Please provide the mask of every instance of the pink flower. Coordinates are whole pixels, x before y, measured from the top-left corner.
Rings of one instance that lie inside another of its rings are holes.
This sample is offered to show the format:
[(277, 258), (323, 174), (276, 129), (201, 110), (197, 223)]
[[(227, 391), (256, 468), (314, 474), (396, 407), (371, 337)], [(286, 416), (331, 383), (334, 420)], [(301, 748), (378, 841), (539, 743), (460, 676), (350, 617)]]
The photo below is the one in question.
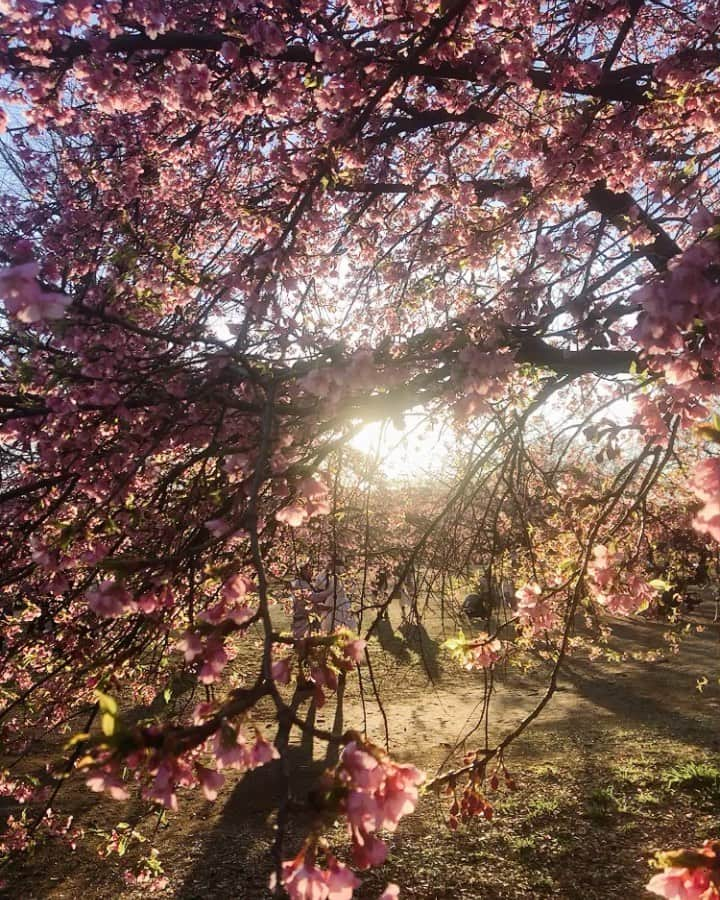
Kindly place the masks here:
[(621, 554), (611, 553), (605, 545), (598, 545), (593, 548), (593, 556), (588, 565), (588, 573), (598, 588), (602, 589), (606, 588), (611, 584), (615, 577), (615, 567), (619, 564), (622, 559)]
[(399, 885), (392, 883), (388, 883), (385, 889), (378, 899), (379, 900), (398, 900), (400, 892)]
[[(329, 890), (324, 872), (312, 863), (307, 863), (304, 854), (292, 861), (283, 862), (281, 880), (290, 900), (328, 900)], [(272, 875), (269, 887), (274, 888), (276, 883), (275, 875)]]
[(116, 618), (136, 611), (137, 607), (130, 594), (119, 583), (112, 579), (107, 579), (85, 592), (89, 607), (100, 617), (109, 618)]
[(228, 661), (228, 656), (222, 644), (216, 639), (210, 638), (207, 643), (204, 652), (204, 662), (198, 674), (199, 681), (205, 684), (212, 684), (221, 673)]
[[(308, 851), (304, 850), (294, 859), (282, 863), (281, 881), (291, 900), (351, 900), (354, 889), (360, 885), (360, 881), (347, 866), (328, 854), (328, 870), (322, 870), (311, 859)], [(271, 890), (276, 887), (276, 879), (274, 875), (270, 879)]]
[(94, 792), (107, 792), (114, 800), (124, 800), (128, 799), (129, 795), (122, 782), (116, 774), (101, 770), (94, 770), (86, 780), (87, 786)]
[(8, 313), (15, 316), (21, 322), (32, 323), (46, 319), (58, 319), (63, 317), (66, 309), (71, 303), (71, 298), (59, 293), (43, 291), (37, 279), (39, 268), (37, 262), (28, 262), (0, 270), (0, 294), (4, 299), (5, 306)]
[(347, 642), (343, 648), (343, 652), (347, 659), (355, 663), (359, 664), (364, 660), (365, 656), (366, 641), (360, 638), (356, 638)]
[(40, 539), (35, 535), (30, 537), (31, 558), (36, 564), (49, 571), (56, 571), (57, 567), (57, 561), (56, 556), (53, 552), (49, 551)]
[(704, 231), (712, 227), (715, 223), (715, 217), (701, 202), (688, 220), (695, 231)]
[(349, 777), (353, 787), (368, 791), (376, 791), (380, 786), (384, 778), (383, 768), (375, 757), (358, 747), (357, 743), (353, 741), (348, 744), (342, 754), (342, 766)]
[(275, 517), (278, 522), (282, 523), (294, 528), (302, 526), (306, 522), (309, 517), (308, 513), (304, 507), (298, 503), (294, 503), (282, 508), (276, 512)]
[(413, 811), (417, 803), (419, 793), (417, 788), (424, 780), (424, 774), (412, 765), (390, 765), (384, 791), (382, 810), (383, 819), (381, 827), (391, 831), (396, 829), (400, 819)]
[(691, 487), (694, 492), (705, 504), (698, 512), (693, 521), (693, 527), (701, 533), (707, 533), (716, 540), (720, 541), (720, 458), (706, 459), (695, 468), (691, 482)]
[(353, 893), (354, 889), (360, 886), (361, 882), (350, 868), (331, 857), (326, 876), (326, 882), (328, 889), (328, 900), (352, 900)]
[(258, 759), (262, 752), (251, 750), (247, 745), (245, 735), (239, 730), (235, 733), (231, 731), (221, 730), (216, 733), (213, 743), (213, 751), (216, 761), (217, 769), (232, 768), (242, 770), (252, 769), (262, 764)]
[(708, 534), (716, 541), (720, 541), (720, 502), (707, 502), (704, 507), (698, 511), (697, 515), (693, 518), (693, 526), (698, 532)]
[(196, 769), (197, 776), (203, 792), (206, 798), (210, 801), (214, 801), (217, 797), (218, 792), (224, 783), (224, 776), (220, 773), (197, 764)]
[(251, 748), (249, 758), (250, 768), (257, 768), (279, 758), (280, 755), (273, 743), (259, 735)]
[(237, 603), (237, 601), (244, 599), (247, 593), (256, 590), (255, 585), (250, 578), (240, 573), (237, 573), (224, 582), (221, 591), (222, 598), (229, 604)]
[(175, 646), (177, 650), (183, 653), (187, 662), (191, 662), (197, 657), (202, 655), (203, 649), (202, 643), (198, 635), (190, 631), (186, 631), (182, 638), (179, 640)]
[(388, 851), (387, 847), (383, 841), (373, 835), (358, 829), (351, 832), (353, 839), (353, 860), (359, 869), (365, 869), (382, 865), (386, 860)]
[(553, 628), (556, 623), (556, 615), (549, 602), (541, 598), (541, 589), (539, 585), (532, 583), (521, 587), (515, 594), (518, 601), (516, 608), (520, 622), (524, 627), (528, 627), (533, 635), (538, 635)]
[(359, 868), (381, 865), (387, 856), (387, 847), (372, 833), (383, 829), (394, 832), (401, 818), (414, 810), (418, 799), (418, 788), (424, 779), (424, 774), (412, 765), (399, 765), (378, 752), (371, 753), (352, 742), (347, 745), (341, 757), (337, 778), (349, 788), (344, 803), (352, 840), (353, 860)]
[(491, 639), (486, 633), (481, 633), (476, 637), (475, 645), (469, 648), (469, 654), (468, 659), (464, 666), (468, 669), (479, 668), (489, 669), (493, 667), (497, 661), (501, 659), (503, 654), (503, 644), (499, 639), (495, 638)]
[(310, 476), (306, 476), (299, 481), (297, 487), (297, 491), (299, 495), (309, 500), (315, 500), (326, 497), (329, 487), (317, 478)]
[(667, 900), (715, 900), (720, 896), (715, 888), (711, 884), (708, 870), (703, 868), (691, 870), (684, 868), (670, 868), (654, 876), (646, 886), (646, 890)]
[(281, 659), (273, 661), (271, 665), (271, 675), (274, 680), (280, 684), (288, 685), (291, 675), (291, 660), (289, 656)]
[(152, 784), (145, 793), (146, 797), (159, 803), (168, 809), (176, 811), (178, 807), (177, 798), (175, 791), (175, 774), (174, 766), (169, 762), (163, 761), (159, 766)]
[(352, 789), (349, 793), (345, 802), (345, 810), (351, 829), (361, 834), (368, 833), (377, 830), (381, 827), (382, 817), (379, 798), (373, 793)]

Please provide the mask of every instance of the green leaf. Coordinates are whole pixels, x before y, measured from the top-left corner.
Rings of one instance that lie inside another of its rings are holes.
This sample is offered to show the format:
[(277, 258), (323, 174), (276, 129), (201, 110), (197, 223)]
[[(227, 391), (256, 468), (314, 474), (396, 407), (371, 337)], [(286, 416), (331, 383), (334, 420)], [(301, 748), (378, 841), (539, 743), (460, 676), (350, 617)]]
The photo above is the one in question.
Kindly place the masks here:
[(118, 708), (117, 703), (113, 698), (97, 689), (95, 695), (102, 713), (106, 713), (113, 717), (117, 716)]
[(101, 716), (101, 728), (104, 735), (111, 736), (115, 733), (116, 720), (114, 716), (108, 713), (103, 713)]
[(648, 581), (649, 586), (656, 590), (661, 591), (666, 591), (671, 589), (672, 585), (666, 581), (662, 579), (655, 579), (649, 582)]
[(64, 749), (69, 750), (90, 738), (90, 734), (86, 732), (82, 732), (74, 735), (65, 745)]

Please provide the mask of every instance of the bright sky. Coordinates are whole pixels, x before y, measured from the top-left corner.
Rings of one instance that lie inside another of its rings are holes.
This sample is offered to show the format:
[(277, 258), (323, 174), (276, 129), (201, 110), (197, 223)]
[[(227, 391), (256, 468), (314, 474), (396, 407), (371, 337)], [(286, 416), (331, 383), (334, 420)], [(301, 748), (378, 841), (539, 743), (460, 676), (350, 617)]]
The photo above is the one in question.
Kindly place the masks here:
[(450, 430), (439, 426), (431, 427), (426, 417), (418, 413), (411, 413), (405, 416), (403, 430), (398, 429), (392, 422), (376, 422), (366, 425), (350, 442), (351, 446), (373, 457), (377, 455), (379, 468), (386, 476), (397, 479), (411, 478), (439, 473), (446, 463), (454, 441)]

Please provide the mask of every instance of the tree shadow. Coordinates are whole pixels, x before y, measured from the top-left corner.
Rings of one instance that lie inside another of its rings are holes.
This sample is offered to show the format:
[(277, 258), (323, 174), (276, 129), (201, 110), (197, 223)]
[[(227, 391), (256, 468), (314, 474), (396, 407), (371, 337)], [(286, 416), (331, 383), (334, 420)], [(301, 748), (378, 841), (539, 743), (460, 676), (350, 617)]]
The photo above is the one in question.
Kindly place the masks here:
[(412, 658), (408, 651), (408, 647), (406, 643), (394, 630), (389, 620), (385, 619), (378, 620), (374, 633), (382, 649), (393, 656), (400, 662), (407, 665), (411, 664)]
[[(176, 900), (222, 900), (229, 898), (257, 898), (269, 896), (268, 881), (272, 871), (271, 847), (277, 836), (276, 812), (290, 799), (291, 812), (283, 826), (283, 858), (291, 858), (308, 829), (310, 813), (301, 807), (323, 771), (337, 762), (339, 745), (330, 744), (325, 754), (316, 758), (314, 737), (309, 730), (302, 730), (296, 743), (289, 739), (299, 731), (281, 723), (275, 741), (282, 758), (245, 774), (231, 793), (211, 833), (204, 837), (202, 847), (192, 867), (175, 895)], [(323, 726), (315, 699), (309, 699), (307, 691), (296, 692), (289, 707), (296, 716), (303, 703), (309, 701), (303, 720), (310, 728)], [(337, 697), (330, 732), (342, 735), (345, 679), (344, 672), (339, 679)]]
[(410, 648), (417, 652), (421, 659), (428, 678), (434, 684), (439, 680), (442, 673), (439, 661), (440, 645), (438, 641), (433, 639), (421, 622), (406, 622), (401, 625), (399, 630)]
[[(655, 673), (652, 681), (643, 680), (634, 674), (620, 673), (616, 676), (599, 673), (577, 661), (563, 668), (564, 678), (569, 681), (578, 693), (595, 705), (603, 708), (616, 715), (621, 723), (629, 726), (639, 724), (688, 743), (716, 750), (720, 742), (711, 713), (715, 713), (715, 707), (706, 714), (692, 716), (682, 712), (672, 696), (673, 691), (678, 689), (678, 673), (671, 669)], [(689, 682), (686, 699), (691, 700), (695, 685)], [(642, 685), (647, 684), (647, 690), (638, 689), (637, 681)]]

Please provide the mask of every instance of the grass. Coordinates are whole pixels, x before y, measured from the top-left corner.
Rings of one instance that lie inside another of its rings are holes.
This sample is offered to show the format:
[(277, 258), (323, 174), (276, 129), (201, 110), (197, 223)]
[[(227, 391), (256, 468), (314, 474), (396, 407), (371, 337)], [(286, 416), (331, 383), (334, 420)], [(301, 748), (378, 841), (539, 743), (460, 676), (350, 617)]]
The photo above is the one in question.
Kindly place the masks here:
[(697, 844), (719, 832), (720, 815), (706, 805), (698, 807), (697, 796), (713, 796), (716, 789), (720, 792), (720, 768), (715, 767), (713, 755), (677, 740), (659, 738), (655, 732), (618, 730), (595, 736), (572, 757), (540, 752), (520, 776), (518, 791), (494, 798), (497, 813), (491, 823), (473, 821), (455, 833), (432, 831), (423, 833), (422, 850), (418, 855), (422, 873), (413, 879), (414, 856), (418, 849), (412, 839), (400, 840), (384, 873), (370, 876), (360, 893), (361, 900), (372, 900), (386, 880), (404, 881), (406, 897), (436, 900), (451, 896), (459, 900), (525, 900), (538, 897), (558, 897), (568, 900), (623, 900), (643, 896), (645, 884), (653, 871), (649, 863), (656, 849)]
[(690, 761), (681, 763), (666, 770), (663, 776), (664, 787), (670, 792), (675, 792), (679, 791), (694, 794), (704, 801), (713, 805), (720, 805), (720, 769), (711, 763)]
[(593, 788), (586, 800), (585, 807), (587, 816), (596, 821), (610, 818), (619, 814), (627, 813), (629, 809), (627, 800), (617, 793), (613, 785)]

